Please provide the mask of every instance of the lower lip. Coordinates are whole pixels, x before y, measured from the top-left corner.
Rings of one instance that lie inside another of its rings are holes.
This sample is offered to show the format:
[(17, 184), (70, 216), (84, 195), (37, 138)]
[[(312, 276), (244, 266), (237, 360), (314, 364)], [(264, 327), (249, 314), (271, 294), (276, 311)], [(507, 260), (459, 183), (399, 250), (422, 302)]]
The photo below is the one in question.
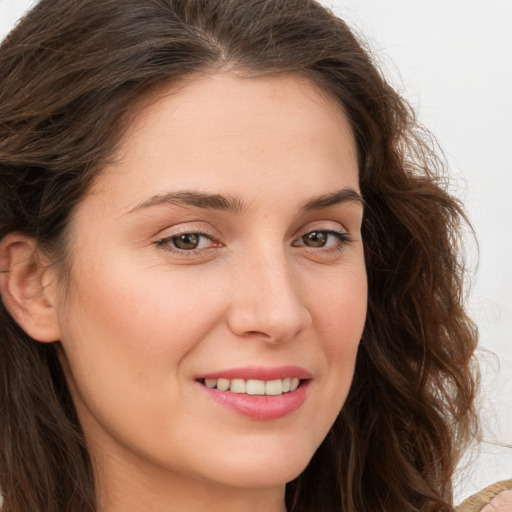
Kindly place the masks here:
[(299, 409), (306, 399), (307, 389), (310, 380), (302, 381), (300, 386), (296, 390), (278, 395), (252, 395), (235, 393), (228, 391), (220, 391), (216, 389), (209, 388), (202, 384), (197, 383), (215, 401), (239, 414), (255, 420), (273, 420), (283, 418)]

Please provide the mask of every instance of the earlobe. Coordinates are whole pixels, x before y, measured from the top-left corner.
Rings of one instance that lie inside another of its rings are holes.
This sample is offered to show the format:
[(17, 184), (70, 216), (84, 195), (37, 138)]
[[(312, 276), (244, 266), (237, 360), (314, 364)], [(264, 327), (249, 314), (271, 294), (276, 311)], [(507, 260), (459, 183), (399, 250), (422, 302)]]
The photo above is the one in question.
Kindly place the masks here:
[(36, 239), (20, 233), (10, 233), (4, 237), (0, 243), (0, 293), (6, 308), (14, 319), (27, 334), (36, 340), (43, 342), (54, 342), (60, 338), (60, 332), (56, 304), (56, 297), (55, 280), (49, 279), (50, 270), (47, 262), (38, 249)]

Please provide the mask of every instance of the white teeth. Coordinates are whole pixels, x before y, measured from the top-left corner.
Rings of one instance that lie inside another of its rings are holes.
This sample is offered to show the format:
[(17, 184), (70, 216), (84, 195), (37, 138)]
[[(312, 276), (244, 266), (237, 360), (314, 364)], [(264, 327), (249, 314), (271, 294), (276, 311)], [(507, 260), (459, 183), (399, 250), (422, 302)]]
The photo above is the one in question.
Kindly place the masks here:
[(220, 378), (218, 379), (217, 380), (217, 386), (216, 384), (217, 389), (221, 390), (222, 391), (226, 391), (230, 389), (231, 380)]
[(265, 384), (265, 394), (268, 395), (278, 395), (282, 394), (282, 381), (283, 380), (279, 379), (278, 380), (268, 381)]
[(205, 379), (205, 385), (210, 388), (215, 388), (217, 385), (217, 380), (215, 379)]
[(231, 379), (230, 391), (236, 393), (246, 393), (246, 381), (243, 379)]
[(260, 380), (256, 380), (250, 379), (251, 380), (247, 380), (246, 389), (247, 394), (254, 395), (261, 395), (265, 394), (265, 381)]
[(229, 391), (240, 394), (276, 396), (296, 390), (300, 383), (299, 378), (289, 378), (266, 381), (254, 379), (233, 379), (231, 380), (222, 378), (216, 379), (204, 379), (204, 384), (211, 389), (215, 388), (221, 391)]

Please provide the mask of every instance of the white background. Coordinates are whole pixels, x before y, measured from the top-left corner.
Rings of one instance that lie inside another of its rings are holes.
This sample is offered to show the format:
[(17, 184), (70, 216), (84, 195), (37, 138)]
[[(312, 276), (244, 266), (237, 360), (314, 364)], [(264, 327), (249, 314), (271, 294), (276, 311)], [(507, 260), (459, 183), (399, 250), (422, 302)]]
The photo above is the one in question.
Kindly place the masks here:
[[(446, 153), (456, 193), (465, 203), (479, 242), (479, 269), (474, 279), (469, 304), (481, 332), (479, 357), (484, 375), (480, 400), (484, 430), (484, 442), (470, 452), (458, 475), (457, 494), (459, 499), (496, 480), (512, 477), (512, 448), (503, 444), (512, 445), (512, 138), (512, 0), (341, 0), (322, 0), (348, 22), (370, 45), (390, 80), (417, 110), (421, 122), (434, 133)], [(0, 38), (2, 38), (33, 1), (29, 0), (0, 0)]]

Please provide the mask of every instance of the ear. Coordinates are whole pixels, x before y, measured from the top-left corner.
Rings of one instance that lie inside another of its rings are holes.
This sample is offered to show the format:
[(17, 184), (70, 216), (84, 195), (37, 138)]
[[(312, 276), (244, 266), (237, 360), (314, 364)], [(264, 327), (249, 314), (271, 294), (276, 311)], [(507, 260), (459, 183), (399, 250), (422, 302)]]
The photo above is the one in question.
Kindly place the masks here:
[(56, 271), (49, 266), (49, 261), (41, 253), (34, 238), (20, 233), (9, 233), (0, 242), (0, 292), (4, 303), (13, 318), (28, 335), (41, 342), (53, 342), (60, 339), (60, 330), (56, 308), (57, 287)]

